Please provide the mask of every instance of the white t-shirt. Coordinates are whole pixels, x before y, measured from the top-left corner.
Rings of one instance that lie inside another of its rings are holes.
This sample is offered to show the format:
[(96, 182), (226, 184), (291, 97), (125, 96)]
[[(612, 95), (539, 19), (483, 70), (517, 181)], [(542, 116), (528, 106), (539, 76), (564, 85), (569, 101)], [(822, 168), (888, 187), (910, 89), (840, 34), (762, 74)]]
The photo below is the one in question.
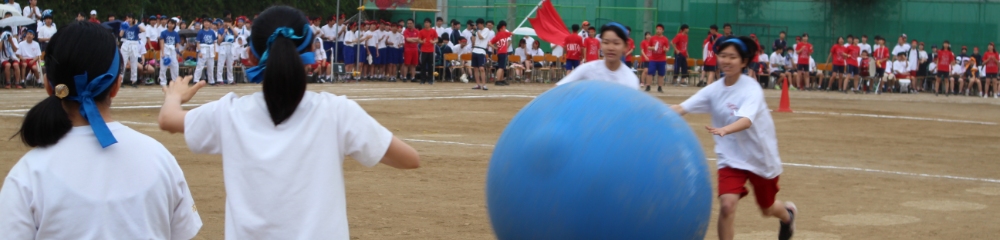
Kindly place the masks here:
[(539, 56), (543, 56), (545, 55), (544, 51), (540, 48), (536, 49), (529, 49), (528, 51), (528, 55), (530, 55), (532, 57)]
[(27, 41), (23, 41), (18, 44), (18, 48), (17, 55), (22, 59), (33, 59), (40, 56), (41, 52), (40, 47), (37, 41), (33, 41), (29, 44)]
[[(493, 37), (490, 33), (488, 29), (484, 29), (480, 31), (475, 35), (473, 35), (474, 40), (473, 43), (473, 54), (486, 54), (485, 50), (488, 46), (490, 40), (491, 41)], [(482, 38), (478, 37), (482, 35)]]
[(345, 45), (348, 46), (355, 46), (356, 43), (354, 42), (357, 40), (356, 33), (355, 31), (347, 31), (344, 36), (343, 40)]
[(908, 74), (908, 62), (904, 61), (893, 61), (892, 67), (891, 71), (895, 74), (899, 74), (906, 73)]
[(118, 142), (106, 148), (101, 148), (90, 125), (74, 127), (55, 145), (30, 150), (11, 168), (0, 190), (0, 231), (5, 239), (192, 239), (203, 225), (183, 173), (176, 160), (166, 148), (154, 139), (116, 122), (110, 122), (107, 126)]
[[(858, 46), (860, 49), (860, 51), (867, 51), (870, 56), (873, 52), (872, 46), (866, 43), (859, 43)], [(860, 52), (859, 53), (860, 55)]]
[(895, 56), (899, 54), (900, 53), (905, 53), (910, 50), (910, 47), (912, 47), (908, 44), (898, 45), (898, 43), (896, 44), (892, 50), (892, 56)]
[(461, 36), (467, 39), (467, 41), (472, 41), (472, 31), (466, 29), (460, 32)]
[(38, 6), (34, 6), (34, 14), (31, 13), (32, 7), (28, 6), (25, 6), (22, 10), (22, 16), (26, 17), (30, 19), (35, 20), (37, 21), (42, 19), (42, 12)]
[(556, 57), (562, 57), (564, 53), (564, 49), (562, 46), (551, 44), (552, 49), (551, 54)]
[(772, 53), (769, 59), (769, 63), (771, 64), (770, 68), (770, 72), (775, 72), (786, 66), (785, 60), (784, 57), (776, 52)]
[(759, 56), (758, 54), (758, 62), (769, 62), (769, 58), (767, 54), (763, 53), (762, 52)]
[(438, 37), (440, 37), (442, 34), (447, 33), (450, 35), (451, 35), (452, 29), (443, 25), (442, 26), (434, 27), (434, 31), (435, 30)]
[(635, 73), (633, 73), (629, 67), (623, 64), (618, 67), (614, 72), (605, 66), (604, 60), (598, 60), (582, 64), (561, 80), (556, 84), (557, 86), (583, 80), (596, 80), (614, 82), (633, 89), (639, 89), (639, 80)]
[(525, 53), (528, 52), (523, 48), (518, 48), (514, 50), (514, 55), (518, 56), (521, 60), (522, 62), (530, 59), (526, 58), (529, 56)]
[(459, 44), (460, 45), (455, 45), (451, 48), (453, 48), (453, 53), (455, 53), (459, 55), (459, 59), (461, 59), (461, 55), (470, 54), (472, 53), (472, 49), (471, 45), (467, 43), (464, 47)]
[(36, 38), (50, 38), (57, 32), (57, 28), (55, 23), (52, 23), (52, 26), (47, 26), (44, 24), (39, 24), (37, 29), (38, 31), (38, 37)]
[(718, 168), (730, 167), (736, 169), (746, 170), (767, 179), (773, 179), (783, 172), (778, 150), (774, 123), (764, 97), (764, 93), (757, 81), (745, 75), (741, 75), (733, 86), (726, 86), (723, 78), (707, 86), (679, 105), (688, 113), (710, 113), (712, 121), (712, 127), (719, 128), (732, 124), (741, 118), (748, 118), (752, 123), (751, 127), (743, 131), (728, 134), (724, 137), (713, 135), (716, 144), (715, 148)]
[(268, 112), (263, 93), (259, 92), (242, 97), (229, 93), (217, 101), (211, 102), (188, 112), (185, 118), (185, 140), (193, 153), (222, 154), (224, 180), (226, 188), (225, 239), (349, 239), (343, 171), (342, 166), (347, 155), (369, 168), (379, 163), (384, 156), (392, 139), (393, 134), (370, 116), (355, 102), (343, 96), (307, 91), (293, 114), (280, 125), (275, 126)]
[(533, 43), (535, 42), (534, 38), (530, 37), (526, 37), (522, 38), (524, 39), (526, 44), (526, 48), (531, 49), (533, 47)]
[(952, 65), (951, 68), (951, 75), (960, 75), (964, 74), (965, 70), (963, 66), (964, 65)]
[(378, 31), (377, 32), (376, 38), (378, 38), (377, 43), (376, 45), (378, 49), (382, 49), (387, 47), (385, 43), (386, 43), (387, 40), (391, 33), (386, 31), (380, 31), (382, 30)]
[(814, 58), (810, 56), (809, 65), (809, 71), (815, 73), (813, 72), (817, 72), (816, 62), (815, 62)]
[(375, 31), (365, 31), (364, 34), (364, 36), (368, 37), (368, 36), (372, 37), (367, 40), (365, 45), (369, 47), (376, 47), (379, 36), (377, 32)]

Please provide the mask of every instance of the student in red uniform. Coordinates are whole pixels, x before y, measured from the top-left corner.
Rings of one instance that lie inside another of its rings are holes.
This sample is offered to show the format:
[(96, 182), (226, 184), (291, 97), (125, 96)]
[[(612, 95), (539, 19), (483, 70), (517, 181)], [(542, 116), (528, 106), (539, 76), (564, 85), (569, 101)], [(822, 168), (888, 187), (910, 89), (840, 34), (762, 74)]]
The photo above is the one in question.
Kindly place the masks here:
[(890, 54), (888, 47), (885, 46), (885, 40), (880, 35), (875, 37), (876, 44), (873, 55), (876, 61), (876, 78), (880, 79), (884, 76), (887, 64), (892, 64), (887, 60), (889, 60)]
[[(666, 72), (666, 54), (670, 47), (670, 42), (668, 38), (663, 35), (664, 27), (661, 23), (656, 25), (655, 35), (651, 37), (647, 45), (647, 49), (651, 54), (647, 73), (654, 83), (658, 84), (658, 92), (662, 92), (662, 86), (666, 79), (660, 81), (656, 80), (665, 76)], [(646, 91), (650, 91), (650, 85), (646, 85)]]
[(716, 80), (717, 76), (717, 57), (713, 50), (716, 43), (720, 35), (718, 34), (709, 33), (708, 37), (704, 44), (705, 48), (704, 55), (705, 55), (703, 71), (705, 76), (706, 86), (712, 84)]
[[(859, 76), (860, 73), (859, 68), (860, 47), (857, 44), (859, 40), (852, 35), (847, 36), (850, 40), (849, 45), (846, 49), (847, 72), (844, 78), (840, 91), (846, 93), (848, 92), (848, 87), (851, 81), (854, 81), (856, 86), (858, 86)], [(859, 91), (856, 87), (852, 90), (856, 93)]]
[[(984, 81), (983, 93), (983, 97), (993, 96), (994, 98), (998, 98), (998, 93), (997, 89), (1000, 88), (1000, 81), (998, 81), (998, 72), (1000, 72), (1000, 55), (997, 51), (995, 47), (994, 43), (991, 42), (988, 46), (986, 51), (983, 56), (985, 69), (986, 77)], [(992, 93), (986, 90), (991, 87), (992, 85)]]
[(590, 27), (588, 30), (588, 37), (584, 40), (583, 47), (585, 53), (586, 53), (583, 63), (593, 61), (600, 60), (600, 46), (601, 42), (596, 36), (596, 28)]
[[(652, 36), (650, 32), (645, 32), (644, 38), (640, 43), (640, 52), (642, 63), (641, 69), (647, 69), (644, 71), (648, 71), (648, 69), (651, 53), (648, 49), (649, 40)], [(645, 72), (641, 71), (639, 72), (642, 83), (639, 88), (642, 88), (649, 85), (649, 78)]]
[(421, 73), (423, 73), (423, 77), (420, 82), (420, 84), (428, 84), (433, 85), (433, 71), (435, 44), (438, 38), (437, 32), (431, 26), (432, 22), (429, 18), (425, 18), (423, 25), (424, 25), (423, 29), (419, 31), (420, 47), (420, 59), (419, 64), (422, 66)]
[(404, 65), (401, 72), (401, 82), (405, 82), (409, 80), (412, 82), (416, 81), (416, 67), (419, 63), (419, 52), (418, 46), (421, 41), (419, 35), (419, 30), (417, 30), (413, 19), (408, 19), (406, 22), (407, 26), (403, 32), (404, 38)]
[(509, 85), (504, 78), (504, 71), (508, 64), (508, 51), (510, 44), (512, 34), (506, 30), (507, 23), (504, 21), (500, 21), (497, 26), (497, 32), (494, 37), (490, 40), (490, 44), (497, 52), (498, 65), (496, 72), (496, 78), (495, 82), (497, 86)]
[[(831, 48), (828, 56), (827, 63), (831, 63), (832, 58), (832, 73), (827, 86), (825, 88), (827, 91), (832, 90), (832, 87), (840, 84), (838, 84), (842, 77), (845, 77), (847, 70), (845, 55), (846, 50), (844, 46), (844, 37), (838, 37), (837, 41)], [(801, 41), (800, 43), (796, 45), (801, 45)]]
[(945, 85), (944, 89), (940, 89), (941, 90), (945, 90), (946, 97), (950, 94), (950, 90), (952, 86), (950, 78), (950, 69), (953, 61), (955, 61), (955, 55), (951, 51), (948, 40), (944, 41), (942, 49), (938, 52), (937, 57), (935, 61), (937, 68), (937, 72), (934, 87), (935, 96), (937, 96), (939, 93), (939, 86), (942, 85), (941, 81), (945, 79), (944, 85)]
[(676, 82), (683, 82), (680, 84), (686, 85), (687, 81), (684, 77), (688, 76), (688, 69), (689, 67), (687, 63), (688, 54), (687, 50), (688, 46), (688, 36), (689, 26), (686, 24), (682, 24), (671, 44), (674, 49), (675, 66), (674, 67), (674, 77)]
[[(626, 43), (625, 48), (625, 52), (622, 53), (622, 61), (626, 63), (626, 65), (634, 71), (635, 70), (633, 66), (631, 61), (627, 61), (627, 56), (631, 56), (634, 52), (635, 46), (634, 42), (632, 38), (629, 38)], [(631, 33), (632, 31), (630, 27), (631, 26), (626, 26), (626, 30)]]
[(802, 37), (802, 41), (796, 45), (797, 61), (796, 68), (800, 76), (798, 81), (808, 81), (810, 69), (809, 68), (809, 61), (813, 52), (814, 52), (813, 47), (808, 41), (808, 33), (803, 33)]
[[(566, 64), (565, 65), (566, 74), (569, 75), (574, 69), (580, 65), (581, 55), (582, 55), (583, 39), (579, 35), (573, 34), (569, 34), (565, 39), (564, 43)], [(580, 26), (575, 24), (571, 26), (572, 32), (579, 32)]]

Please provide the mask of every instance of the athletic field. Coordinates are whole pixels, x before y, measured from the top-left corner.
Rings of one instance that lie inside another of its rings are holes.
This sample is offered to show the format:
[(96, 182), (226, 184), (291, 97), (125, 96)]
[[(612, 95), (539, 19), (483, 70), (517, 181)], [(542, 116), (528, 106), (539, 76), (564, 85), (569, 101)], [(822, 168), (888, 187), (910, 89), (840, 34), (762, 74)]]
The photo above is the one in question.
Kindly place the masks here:
[[(777, 199), (795, 202), (799, 210), (797, 239), (1000, 239), (1000, 199), (1000, 110), (1000, 100), (968, 97), (937, 97), (927, 94), (858, 95), (829, 92), (791, 92), (792, 113), (773, 113), (784, 167)], [(430, 86), (410, 83), (310, 84), (310, 90), (346, 95), (360, 103), (378, 121), (421, 152), (421, 169), (404, 171), (381, 165), (370, 169), (350, 160), (344, 165), (347, 190), (348, 213), (352, 239), (493, 239), (485, 204), (485, 177), (493, 146), (505, 127), (519, 109), (553, 85), (534, 84), (491, 87), (489, 91), (471, 90), (471, 84), (441, 83)], [(204, 224), (197, 239), (223, 239), (225, 200), (221, 156), (191, 154), (181, 135), (162, 132), (155, 123), (163, 95), (158, 87), (123, 88), (113, 103), (113, 118), (160, 141), (175, 155), (185, 173)], [(26, 90), (0, 90), (0, 136), (12, 136), (20, 126), (24, 112), (44, 97), (44, 91), (35, 88)], [(752, 196), (740, 202), (736, 221), (737, 239), (776, 239), (778, 219), (761, 220)], [(189, 104), (190, 108), (216, 99), (231, 91), (243, 94), (261, 90), (259, 85), (244, 84), (235, 86), (205, 87)], [(708, 158), (714, 182), (715, 169), (712, 137), (703, 129), (709, 122), (709, 115), (690, 115), (686, 118), (699, 138)], [(28, 149), (17, 138), (0, 143), (0, 173), (5, 174)], [(668, 104), (678, 104), (700, 88), (667, 87), (664, 94), (650, 93)], [(777, 110), (780, 91), (766, 90), (769, 107)], [(706, 239), (715, 239), (716, 204)], [(634, 146), (635, 152), (660, 146)]]

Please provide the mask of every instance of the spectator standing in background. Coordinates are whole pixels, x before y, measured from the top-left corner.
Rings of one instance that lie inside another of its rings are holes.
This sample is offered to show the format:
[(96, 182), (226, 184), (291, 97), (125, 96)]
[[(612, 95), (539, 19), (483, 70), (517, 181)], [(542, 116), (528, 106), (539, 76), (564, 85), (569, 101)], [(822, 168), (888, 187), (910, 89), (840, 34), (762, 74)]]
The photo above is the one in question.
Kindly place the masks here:
[(42, 51), (44, 52), (50, 38), (57, 32), (57, 27), (53, 21), (52, 16), (53, 15), (47, 14), (42, 17), (43, 21), (42, 25), (38, 27), (38, 41)]
[[(779, 34), (779, 38), (775, 40), (772, 46), (772, 49), (775, 49), (776, 52), (783, 52), (783, 48), (787, 47), (787, 41), (785, 40), (786, 36), (786, 32), (782, 30)], [(780, 51), (777, 49), (781, 49)]]
[(97, 11), (95, 10), (91, 10), (90, 12), (90, 16), (88, 20), (88, 21), (92, 23), (99, 24), (101, 23), (100, 20), (97, 19)]
[(36, 23), (25, 26), (28, 30), (32, 30), (33, 32), (37, 32), (37, 28), (39, 24), (43, 17), (42, 12), (37, 5), (37, 0), (29, 0), (29, 6), (23, 8), (22, 13), (23, 16), (28, 18), (34, 20)]

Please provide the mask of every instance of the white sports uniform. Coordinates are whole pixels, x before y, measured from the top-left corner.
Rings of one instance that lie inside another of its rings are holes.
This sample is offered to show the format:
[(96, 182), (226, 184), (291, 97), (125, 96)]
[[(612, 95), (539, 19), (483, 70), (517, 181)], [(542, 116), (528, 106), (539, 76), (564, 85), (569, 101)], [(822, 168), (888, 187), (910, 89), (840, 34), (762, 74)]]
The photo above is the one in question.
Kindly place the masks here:
[(202, 223), (184, 175), (176, 160), (166, 148), (154, 139), (116, 122), (111, 122), (106, 125), (118, 142), (106, 148), (101, 148), (90, 125), (74, 127), (53, 146), (30, 149), (10, 170), (0, 190), (0, 239), (191, 239), (196, 235)]
[(632, 89), (639, 89), (639, 80), (635, 73), (633, 73), (629, 67), (623, 64), (620, 65), (618, 69), (613, 71), (607, 68), (604, 62), (606, 60), (598, 60), (586, 63), (579, 66), (571, 73), (558, 82), (556, 85), (564, 85), (575, 81), (588, 80), (596, 80), (607, 81), (617, 83)]
[(378, 164), (384, 156), (392, 139), (392, 133), (364, 111), (357, 103), (342, 96), (307, 91), (291, 116), (275, 127), (266, 106), (263, 93), (259, 92), (240, 97), (233, 93), (189, 111), (185, 117), (185, 139), (190, 150), (195, 153), (222, 155), (226, 200), (225, 239), (349, 239), (345, 191), (342, 166), (346, 155), (368, 167)]
[[(233, 51), (236, 47), (235, 42), (236, 36), (234, 31), (228, 28), (220, 29), (219, 37), (222, 41), (219, 45), (217, 52), (218, 52), (216, 78), (220, 83), (226, 83), (231, 84), (235, 82), (234, 71), (233, 65), (237, 58), (237, 56)], [(228, 75), (225, 75), (229, 78), (223, 78), (223, 70), (226, 70)]]
[(217, 36), (215, 31), (202, 29), (204, 30), (199, 31), (197, 39), (198, 43), (198, 51), (199, 55), (194, 75), (194, 82), (199, 82), (202, 76), (202, 71), (207, 69), (206, 74), (210, 85), (211, 84), (215, 84), (215, 74), (213, 74), (215, 66), (215, 62), (213, 61), (215, 45)]

